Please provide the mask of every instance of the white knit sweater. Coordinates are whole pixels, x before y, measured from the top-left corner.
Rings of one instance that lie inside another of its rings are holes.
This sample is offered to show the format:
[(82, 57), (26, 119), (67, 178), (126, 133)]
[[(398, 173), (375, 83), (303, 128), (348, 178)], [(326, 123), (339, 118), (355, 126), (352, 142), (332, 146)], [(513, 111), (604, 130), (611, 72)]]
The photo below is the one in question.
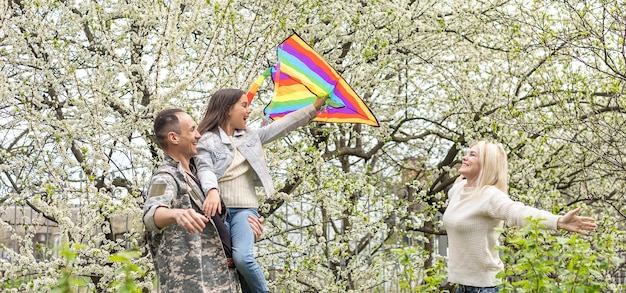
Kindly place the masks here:
[(233, 161), (226, 171), (223, 177), (218, 182), (220, 189), (220, 195), (227, 208), (259, 208), (259, 199), (256, 193), (254, 181), (254, 171), (248, 162), (238, 149), (235, 148)]
[(482, 194), (470, 196), (476, 188), (470, 187), (465, 187), (466, 181), (465, 179), (452, 187), (449, 193), (449, 204), (443, 216), (443, 221), (448, 237), (448, 268), (449, 272), (448, 281), (452, 283), (478, 287), (491, 287), (499, 284), (496, 274), (504, 268), (497, 251), (493, 248), (499, 243), (498, 239), (500, 235), (494, 229), (498, 227), (502, 227), (505, 220), (509, 226), (520, 227), (528, 223), (524, 219), (530, 216), (544, 219), (541, 223), (549, 228), (555, 230), (559, 216), (553, 214), (549, 212), (526, 206), (522, 203), (513, 201), (503, 192), (492, 186), (486, 188)]

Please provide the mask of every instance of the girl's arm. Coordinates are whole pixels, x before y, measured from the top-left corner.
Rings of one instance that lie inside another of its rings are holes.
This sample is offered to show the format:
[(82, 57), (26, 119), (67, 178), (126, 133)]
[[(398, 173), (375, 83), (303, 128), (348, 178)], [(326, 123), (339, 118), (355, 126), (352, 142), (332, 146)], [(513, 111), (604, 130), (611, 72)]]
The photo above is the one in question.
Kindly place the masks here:
[(210, 217), (216, 213), (221, 213), (221, 202), (219, 193), (218, 180), (214, 170), (214, 164), (209, 150), (211, 149), (208, 142), (208, 139), (204, 138), (197, 143), (197, 153), (194, 158), (194, 162), (196, 167), (196, 174), (201, 184), (202, 191), (205, 197), (202, 208), (205, 213), (205, 216)]
[(306, 125), (317, 116), (316, 104), (312, 104), (298, 110), (290, 113), (275, 121), (267, 125), (256, 130), (262, 144), (266, 144), (286, 135), (293, 130), (299, 127)]
[(317, 98), (313, 104), (288, 114), (264, 127), (262, 127), (257, 131), (262, 144), (268, 143), (286, 135), (293, 130), (309, 123), (317, 116), (317, 111), (319, 111), (328, 97), (324, 97), (320, 98)]

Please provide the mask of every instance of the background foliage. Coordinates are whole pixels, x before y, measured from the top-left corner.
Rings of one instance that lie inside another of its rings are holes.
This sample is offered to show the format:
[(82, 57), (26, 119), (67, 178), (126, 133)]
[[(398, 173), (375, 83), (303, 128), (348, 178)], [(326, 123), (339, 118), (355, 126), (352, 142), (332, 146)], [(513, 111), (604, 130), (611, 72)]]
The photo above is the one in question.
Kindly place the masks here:
[[(153, 286), (153, 268), (141, 237), (141, 196), (160, 154), (150, 140), (153, 114), (168, 106), (183, 107), (199, 120), (211, 92), (224, 87), (246, 88), (275, 58), (274, 46), (296, 30), (348, 80), (377, 116), (381, 128), (346, 124), (312, 124), (265, 148), (280, 195), (267, 201), (262, 210), (267, 219), (265, 239), (258, 243), (260, 261), (276, 291), (294, 292), (433, 291), (445, 290), (445, 258), (440, 257), (439, 237), (444, 234), (440, 220), (462, 151), (473, 140), (487, 138), (503, 143), (509, 153), (511, 198), (558, 214), (582, 205), (584, 213), (600, 219), (600, 230), (589, 237), (572, 237), (564, 233), (510, 231), (505, 251), (546, 249), (573, 245), (572, 258), (587, 254), (595, 272), (575, 281), (580, 285), (611, 284), (604, 289), (619, 291), (618, 281), (611, 278), (623, 267), (626, 157), (623, 146), (626, 139), (624, 84), (626, 73), (624, 1), (580, 0), (406, 1), (269, 1), (265, 0), (219, 1), (98, 1), (8, 0), (0, 3), (0, 204), (4, 208), (0, 226), (3, 242), (0, 270), (5, 286), (46, 292), (67, 274), (66, 261), (49, 247), (31, 244), (41, 228), (26, 219), (7, 219), (8, 210), (27, 211), (56, 227), (57, 242), (80, 248), (72, 251), (72, 276), (99, 292), (119, 282), (119, 263), (110, 258), (127, 249), (142, 251), (142, 256), (133, 260), (137, 286), (149, 291)], [(262, 109), (272, 95), (267, 83), (255, 101), (253, 128), (261, 125)], [(505, 275), (512, 282), (529, 266), (508, 266)], [(121, 233), (116, 227), (117, 218), (131, 219)], [(532, 258), (512, 252), (510, 261)], [(570, 269), (564, 261), (555, 270)]]

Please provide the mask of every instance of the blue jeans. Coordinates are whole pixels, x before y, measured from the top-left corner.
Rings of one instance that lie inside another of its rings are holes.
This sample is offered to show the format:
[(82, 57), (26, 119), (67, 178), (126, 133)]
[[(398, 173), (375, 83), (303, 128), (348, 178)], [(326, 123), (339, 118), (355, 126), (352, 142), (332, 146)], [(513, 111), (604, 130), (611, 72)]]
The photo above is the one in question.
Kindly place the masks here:
[(225, 224), (231, 235), (232, 241), (232, 248), (233, 260), (240, 275), (241, 286), (243, 293), (270, 292), (263, 273), (254, 256), (253, 249), (255, 240), (253, 232), (247, 219), (249, 215), (253, 215), (258, 218), (259, 214), (256, 208), (228, 208)]
[(496, 286), (497, 287), (477, 287), (461, 285), (458, 285), (458, 287), (456, 291), (456, 293), (498, 293), (500, 288)]

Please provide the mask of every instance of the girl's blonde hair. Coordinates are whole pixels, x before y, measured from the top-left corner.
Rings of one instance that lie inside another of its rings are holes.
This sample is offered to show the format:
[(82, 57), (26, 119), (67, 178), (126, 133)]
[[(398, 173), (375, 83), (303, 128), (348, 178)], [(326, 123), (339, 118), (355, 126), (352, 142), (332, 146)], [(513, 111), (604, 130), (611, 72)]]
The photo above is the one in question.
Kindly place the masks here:
[(486, 187), (493, 186), (508, 194), (508, 168), (507, 155), (502, 145), (498, 143), (493, 143), (486, 141), (479, 141), (472, 144), (471, 147), (478, 146), (480, 165), (481, 166), (477, 181), (476, 192), (481, 193)]

